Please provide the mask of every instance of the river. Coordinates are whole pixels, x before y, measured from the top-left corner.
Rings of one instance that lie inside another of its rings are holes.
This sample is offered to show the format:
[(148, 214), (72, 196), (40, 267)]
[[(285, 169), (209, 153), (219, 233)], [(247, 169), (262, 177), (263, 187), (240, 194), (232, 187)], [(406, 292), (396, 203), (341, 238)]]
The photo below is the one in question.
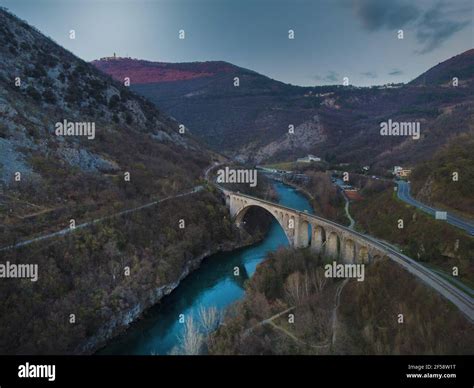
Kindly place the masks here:
[[(182, 281), (180, 285), (168, 296), (164, 297), (160, 303), (145, 312), (142, 319), (131, 325), (127, 331), (113, 340), (97, 354), (115, 354), (134, 355), (169, 354), (174, 347), (179, 345), (179, 338), (185, 326), (179, 322), (180, 313), (187, 317), (190, 313), (197, 319), (200, 306), (209, 307), (213, 306), (222, 310), (243, 297), (244, 293), (243, 285), (244, 281), (253, 275), (258, 264), (262, 262), (268, 253), (275, 250), (281, 246), (288, 246), (288, 241), (279, 224), (274, 220), (265, 239), (254, 245), (229, 252), (215, 254), (205, 259), (199, 268)], [(286, 206), (313, 214), (312, 208), (308, 200), (300, 193), (291, 187), (280, 182), (274, 181), (274, 185), (279, 197), (279, 203)], [(234, 269), (237, 265), (240, 270), (240, 276), (234, 276)]]

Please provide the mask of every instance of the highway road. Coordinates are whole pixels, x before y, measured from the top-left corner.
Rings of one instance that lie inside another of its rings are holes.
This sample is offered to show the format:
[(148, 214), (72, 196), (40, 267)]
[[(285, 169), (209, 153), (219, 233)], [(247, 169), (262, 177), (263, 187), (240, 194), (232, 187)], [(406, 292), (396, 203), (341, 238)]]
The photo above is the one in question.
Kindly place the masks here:
[[(410, 192), (410, 183), (403, 181), (397, 181), (398, 188), (397, 191), (398, 198), (405, 202), (422, 210), (428, 214), (435, 216), (436, 211), (443, 211), (438, 209), (433, 208), (422, 203), (411, 197)], [(474, 235), (474, 223), (469, 222), (451, 214), (447, 212), (447, 218), (445, 221), (452, 225), (464, 230), (467, 231), (470, 235)]]

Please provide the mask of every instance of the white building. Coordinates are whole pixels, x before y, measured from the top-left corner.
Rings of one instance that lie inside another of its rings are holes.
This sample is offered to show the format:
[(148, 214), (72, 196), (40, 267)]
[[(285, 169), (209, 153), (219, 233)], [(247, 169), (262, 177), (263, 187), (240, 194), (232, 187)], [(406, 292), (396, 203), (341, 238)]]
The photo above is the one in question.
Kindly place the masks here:
[(393, 175), (394, 175), (398, 177), (408, 177), (411, 173), (411, 169), (407, 169), (400, 166), (394, 166), (393, 171)]
[(310, 154), (303, 158), (299, 158), (298, 157), (297, 162), (307, 163), (314, 162), (320, 162), (321, 160), (322, 159), (313, 155)]

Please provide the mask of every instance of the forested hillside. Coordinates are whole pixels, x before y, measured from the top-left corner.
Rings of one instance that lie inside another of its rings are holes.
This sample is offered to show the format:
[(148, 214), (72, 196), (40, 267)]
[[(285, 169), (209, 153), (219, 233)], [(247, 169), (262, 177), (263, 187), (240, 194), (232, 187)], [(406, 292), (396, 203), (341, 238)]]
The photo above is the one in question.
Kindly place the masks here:
[[(0, 246), (2, 265), (19, 264), (38, 265), (37, 282), (26, 279), (3, 279), (0, 283), (0, 354), (58, 354), (89, 353), (125, 328), (145, 310), (169, 292), (210, 253), (255, 242), (255, 238), (233, 228), (220, 194), (208, 190), (203, 179), (205, 169), (212, 163), (213, 155), (187, 132), (179, 134), (177, 122), (159, 111), (154, 105), (67, 51), (22, 21), (2, 9), (0, 15), (0, 180)], [(84, 123), (95, 132), (57, 133), (57, 123)], [(21, 246), (9, 247), (13, 244), (66, 229), (71, 231)], [(120, 213), (146, 204), (144, 208), (128, 213)]]
[[(177, 123), (163, 114), (152, 104), (56, 44), (36, 30), (4, 10), (0, 10), (0, 152), (2, 156), (0, 163), (0, 222), (0, 246), (43, 232), (67, 227), (71, 218), (78, 223), (158, 198), (179, 193), (198, 184), (205, 168), (210, 164), (212, 156), (186, 133), (180, 135)], [(66, 121), (74, 126), (78, 123), (86, 128), (94, 128), (94, 133), (78, 135), (58, 135), (55, 128)]]
[(471, 131), (455, 137), (431, 159), (417, 166), (414, 170), (410, 178), (411, 184), (414, 194), (421, 201), (436, 206), (457, 212), (468, 218), (474, 218), (474, 132)]
[[(246, 297), (229, 310), (222, 326), (209, 338), (208, 345), (211, 354), (280, 355), (311, 354), (316, 355), (345, 354), (470, 354), (474, 341), (469, 322), (446, 301), (397, 265), (386, 260), (380, 261), (367, 266), (364, 281), (325, 278), (323, 266), (327, 260), (308, 250), (297, 250), (283, 249), (269, 255), (267, 261), (260, 265), (255, 275), (246, 285)], [(398, 314), (404, 314), (404, 324), (398, 323)]]

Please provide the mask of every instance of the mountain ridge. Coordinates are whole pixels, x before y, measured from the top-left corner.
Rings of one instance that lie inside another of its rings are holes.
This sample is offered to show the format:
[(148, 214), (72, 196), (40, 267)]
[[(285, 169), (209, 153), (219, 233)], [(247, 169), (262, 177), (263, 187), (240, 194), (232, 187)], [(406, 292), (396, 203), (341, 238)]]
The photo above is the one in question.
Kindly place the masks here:
[(109, 74), (115, 79), (123, 82), (124, 77), (130, 77), (133, 83), (148, 83), (187, 80), (197, 78), (206, 77), (214, 75), (218, 72), (229, 72), (238, 67), (224, 61), (214, 61), (181, 63), (176, 63), (158, 62), (146, 60), (116, 57), (114, 56), (92, 61), (92, 64), (105, 73)]
[[(471, 49), (442, 63), (443, 72), (450, 73), (449, 68), (461, 69), (459, 87), (448, 87), (435, 83), (438, 65), (427, 71), (424, 77), (429, 83), (419, 84), (418, 77), (406, 84), (371, 87), (359, 87), (336, 85), (328, 86), (302, 87), (285, 84), (260, 74), (236, 67), (235, 72), (221, 73), (199, 78), (130, 85), (133, 89), (182, 122), (194, 133), (212, 147), (239, 161), (255, 163), (280, 160), (293, 160), (306, 154), (311, 153), (341, 162), (355, 162), (386, 167), (392, 164), (414, 163), (427, 157), (444, 143), (447, 137), (440, 126), (454, 110), (461, 114), (458, 122), (470, 122), (473, 97), (474, 60)], [(417, 143), (404, 138), (382, 138), (377, 135), (380, 122), (389, 119), (403, 121), (420, 121), (424, 127), (422, 139)], [(453, 134), (469, 129), (449, 123)], [(289, 124), (295, 128), (295, 136), (289, 135)], [(241, 84), (236, 88), (233, 83), (237, 75)], [(118, 63), (111, 61), (110, 67)], [(193, 63), (185, 63), (189, 68)]]

